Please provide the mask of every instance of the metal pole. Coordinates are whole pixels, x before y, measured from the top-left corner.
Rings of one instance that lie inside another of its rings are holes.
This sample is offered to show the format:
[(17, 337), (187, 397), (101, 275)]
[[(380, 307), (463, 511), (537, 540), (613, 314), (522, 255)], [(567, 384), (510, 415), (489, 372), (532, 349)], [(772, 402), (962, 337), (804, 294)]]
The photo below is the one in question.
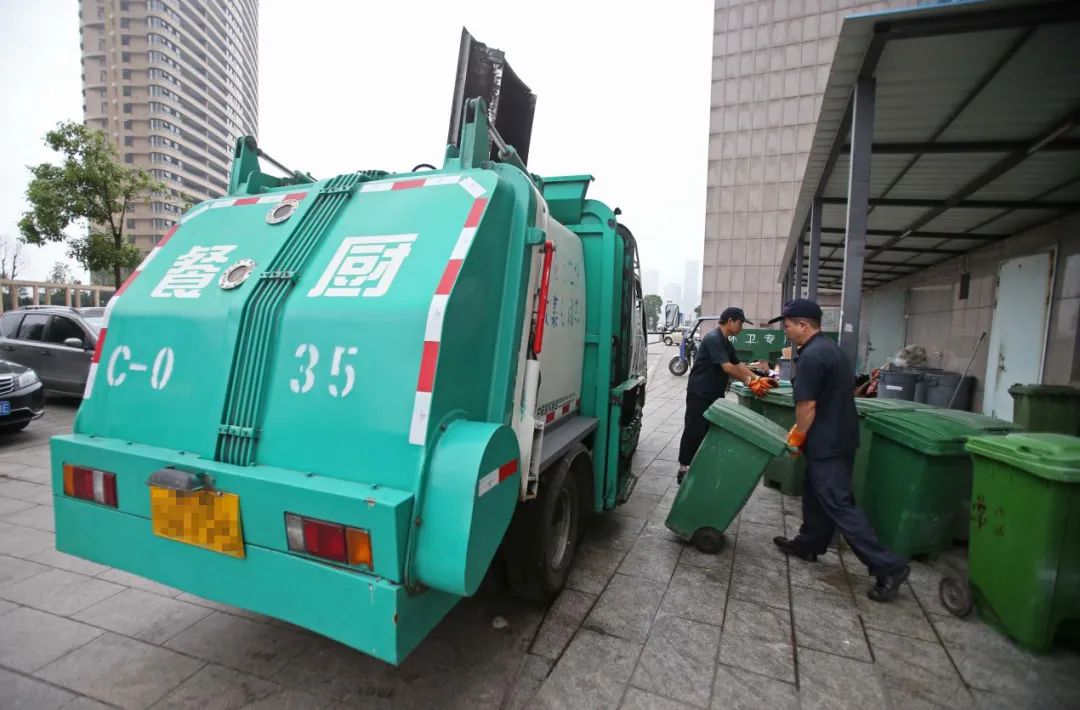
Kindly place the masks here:
[(807, 298), (816, 301), (818, 297), (818, 279), (821, 256), (821, 228), (822, 206), (820, 200), (815, 199), (811, 206), (810, 225), (810, 246), (808, 270)]
[(849, 359), (849, 363), (857, 372), (862, 283), (866, 246), (866, 237), (875, 99), (875, 80), (871, 77), (858, 79), (855, 89), (851, 133), (851, 145), (847, 208), (839, 340), (841, 349)]
[(794, 298), (802, 298), (803, 294), (803, 283), (805, 271), (804, 246), (801, 233), (795, 252), (795, 260), (793, 285), (794, 283), (793, 294)]
[(791, 271), (789, 267), (786, 271), (783, 281), (782, 280), (781, 306), (791, 298)]

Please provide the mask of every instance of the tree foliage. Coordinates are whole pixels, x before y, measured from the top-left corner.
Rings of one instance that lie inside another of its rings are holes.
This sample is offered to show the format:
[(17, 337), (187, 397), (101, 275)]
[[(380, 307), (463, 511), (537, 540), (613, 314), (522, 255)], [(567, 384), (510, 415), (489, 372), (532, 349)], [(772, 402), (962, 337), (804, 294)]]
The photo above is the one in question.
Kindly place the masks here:
[[(144, 170), (129, 168), (119, 163), (117, 153), (104, 133), (75, 122), (65, 122), (45, 135), (45, 144), (61, 155), (60, 164), (44, 163), (30, 167), (32, 178), (25, 194), (32, 208), (25, 213), (19, 223), (22, 239), (31, 244), (39, 245), (49, 242), (67, 242), (70, 256), (89, 270), (112, 272), (117, 289), (121, 285), (124, 272), (133, 269), (140, 261), (139, 251), (125, 239), (126, 216), (135, 204), (146, 201), (155, 193), (164, 192), (165, 187)], [(71, 237), (64, 232), (71, 224), (86, 224), (86, 236)]]
[(72, 284), (77, 283), (72, 274), (69, 265), (62, 261), (56, 261), (53, 265), (47, 279), (49, 283), (66, 284)]
[(661, 319), (661, 313), (663, 306), (663, 300), (659, 295), (651, 294), (645, 296), (643, 300), (643, 307), (645, 312), (647, 324), (647, 328), (651, 331), (656, 331)]
[(22, 242), (7, 235), (1, 235), (0, 240), (0, 278), (15, 280), (25, 264), (25, 256)]

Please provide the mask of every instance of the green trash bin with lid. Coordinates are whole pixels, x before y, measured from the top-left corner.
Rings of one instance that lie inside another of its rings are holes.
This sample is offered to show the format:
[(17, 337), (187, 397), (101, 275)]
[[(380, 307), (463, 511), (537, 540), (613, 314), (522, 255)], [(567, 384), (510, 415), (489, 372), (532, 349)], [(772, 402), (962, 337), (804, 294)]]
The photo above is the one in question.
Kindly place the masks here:
[(973, 495), (969, 557), (970, 596), (964, 597), (969, 588), (958, 589), (958, 580), (942, 580), (942, 600), (953, 613), (964, 616), (971, 608), (972, 597), (982, 614), (1023, 645), (1042, 652), (1050, 647), (1056, 635), (1068, 637), (1073, 643), (1080, 641), (1080, 438), (1061, 434), (1024, 432), (1001, 436), (970, 437), (965, 446), (973, 461)]
[(1029, 431), (1040, 432), (1056, 432), (1080, 437), (1080, 388), (1064, 386), (1030, 384), (1030, 385), (1015, 384), (1008, 390), (1014, 401), (1014, 422)]
[(852, 491), (857, 505), (861, 505), (864, 495), (867, 472), (872, 439), (872, 435), (866, 423), (866, 418), (869, 414), (885, 411), (910, 411), (922, 409), (933, 409), (936, 405), (898, 399), (856, 398), (855, 402), (859, 420), (859, 427), (860, 443), (856, 451), (853, 472)]
[(677, 494), (665, 524), (671, 530), (704, 552), (715, 553), (723, 546), (723, 532), (743, 508), (768, 465), (774, 458), (791, 451), (786, 443), (787, 432), (775, 423), (745, 407), (720, 398), (704, 414), (710, 424), (708, 433), (694, 458)]
[(763, 414), (764, 410), (763, 402), (745, 384), (737, 382), (732, 384), (730, 390), (737, 396), (739, 404), (758, 414)]
[[(771, 487), (779, 488), (784, 495), (797, 496), (802, 495), (805, 477), (805, 461), (802, 457), (795, 459), (785, 457), (775, 459), (764, 472), (765, 483)], [(795, 403), (793, 389), (775, 388), (760, 400), (762, 414), (782, 428), (786, 433), (795, 423)]]
[(959, 418), (939, 415), (943, 411), (956, 412), (952, 410), (925, 409), (901, 411), (884, 411), (868, 415), (865, 420), (872, 436), (863, 500), (860, 504), (884, 545), (901, 556), (926, 556), (932, 558), (949, 549), (957, 536), (957, 519), (962, 510), (965, 517), (971, 493), (971, 461), (963, 446), (968, 437), (983, 434), (983, 430)]

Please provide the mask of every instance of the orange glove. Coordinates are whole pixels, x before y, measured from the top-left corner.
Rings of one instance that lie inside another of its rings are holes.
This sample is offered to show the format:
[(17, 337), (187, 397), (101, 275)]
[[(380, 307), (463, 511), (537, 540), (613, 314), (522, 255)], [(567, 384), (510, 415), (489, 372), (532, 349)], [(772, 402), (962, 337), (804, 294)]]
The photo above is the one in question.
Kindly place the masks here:
[(759, 377), (752, 380), (748, 385), (749, 389), (758, 397), (763, 397), (767, 395), (770, 389), (779, 385), (776, 381), (770, 378)]
[(799, 456), (805, 447), (807, 437), (806, 433), (799, 430), (793, 425), (788, 433), (787, 444), (795, 449), (792, 455), (796, 457)]

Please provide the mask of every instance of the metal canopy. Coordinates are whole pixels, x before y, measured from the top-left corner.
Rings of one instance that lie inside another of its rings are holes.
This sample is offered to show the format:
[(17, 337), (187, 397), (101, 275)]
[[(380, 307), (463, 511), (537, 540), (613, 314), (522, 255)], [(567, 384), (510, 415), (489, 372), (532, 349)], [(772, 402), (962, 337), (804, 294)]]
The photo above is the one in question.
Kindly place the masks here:
[[(844, 285), (845, 245), (853, 238), (866, 241), (862, 285), (871, 288), (1080, 210), (1080, 3), (982, 0), (847, 17), (839, 37), (778, 280), (788, 277), (800, 248), (808, 254), (813, 240), (810, 230), (815, 201), (820, 205), (820, 261), (809, 260), (798, 273), (806, 284), (814, 275), (816, 290), (838, 290)], [(857, 85), (866, 84), (872, 101), (869, 184), (864, 206), (856, 189), (850, 205), (853, 107)], [(862, 219), (863, 233), (848, 235), (849, 220), (857, 229)]]

